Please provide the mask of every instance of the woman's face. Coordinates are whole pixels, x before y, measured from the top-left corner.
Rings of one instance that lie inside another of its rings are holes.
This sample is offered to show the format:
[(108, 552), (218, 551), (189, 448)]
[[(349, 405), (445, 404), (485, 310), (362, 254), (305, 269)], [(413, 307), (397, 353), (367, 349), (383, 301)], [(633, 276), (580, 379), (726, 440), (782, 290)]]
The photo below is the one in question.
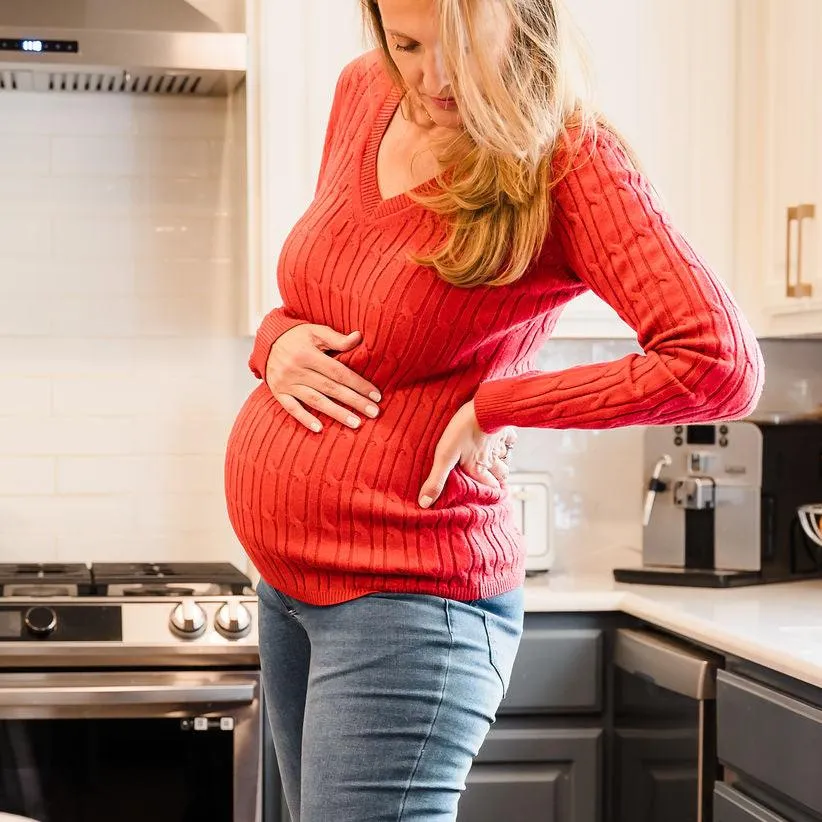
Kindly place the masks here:
[[(453, 98), (443, 56), (436, 0), (378, 0), (386, 40), (394, 61), (408, 89), (417, 95), (434, 123), (442, 128), (459, 128), (461, 115)], [(504, 22), (503, 4), (493, 0), (485, 0), (483, 13), (478, 21), (478, 39), (490, 50), (496, 51), (501, 48), (507, 28)]]

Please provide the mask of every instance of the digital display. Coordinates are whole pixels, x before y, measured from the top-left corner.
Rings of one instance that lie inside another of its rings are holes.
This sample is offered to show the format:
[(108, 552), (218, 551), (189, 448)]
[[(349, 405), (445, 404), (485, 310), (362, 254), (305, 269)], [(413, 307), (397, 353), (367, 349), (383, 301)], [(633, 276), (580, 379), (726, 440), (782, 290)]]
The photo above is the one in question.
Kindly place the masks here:
[(702, 445), (716, 445), (716, 428), (712, 425), (689, 425), (687, 428), (686, 440), (687, 444)]
[(12, 639), (21, 637), (22, 625), (22, 617), (20, 611), (6, 610), (0, 611), (0, 639)]
[(16, 39), (4, 38), (0, 38), (0, 51), (11, 52), (44, 53), (78, 53), (79, 49), (79, 42), (67, 40), (46, 40), (35, 38)]

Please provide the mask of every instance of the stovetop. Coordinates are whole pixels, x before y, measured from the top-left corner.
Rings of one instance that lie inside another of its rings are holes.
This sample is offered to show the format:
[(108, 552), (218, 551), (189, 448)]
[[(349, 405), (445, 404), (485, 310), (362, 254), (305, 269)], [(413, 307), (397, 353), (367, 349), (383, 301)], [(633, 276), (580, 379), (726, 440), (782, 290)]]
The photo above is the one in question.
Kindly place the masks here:
[(37, 563), (0, 564), (0, 597), (19, 596), (42, 598), (66, 597), (119, 596), (140, 597), (241, 595), (251, 587), (251, 580), (230, 563), (183, 563), (92, 563), (90, 567), (84, 564)]
[(72, 666), (224, 666), (255, 663), (257, 642), (257, 603), (250, 579), (230, 563), (146, 563), (30, 564), (0, 564), (0, 669), (11, 667)]

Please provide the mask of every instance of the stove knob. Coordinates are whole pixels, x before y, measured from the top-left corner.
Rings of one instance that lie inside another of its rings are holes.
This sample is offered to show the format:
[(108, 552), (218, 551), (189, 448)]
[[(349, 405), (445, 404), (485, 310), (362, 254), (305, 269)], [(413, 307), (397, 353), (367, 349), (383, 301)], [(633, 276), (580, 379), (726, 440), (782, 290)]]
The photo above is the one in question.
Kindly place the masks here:
[(43, 637), (47, 636), (53, 632), (57, 624), (57, 616), (55, 612), (52, 608), (43, 606), (28, 608), (24, 618), (24, 624), (29, 632), (39, 637)]
[(229, 639), (238, 639), (247, 636), (251, 629), (251, 614), (244, 605), (234, 600), (230, 600), (220, 607), (215, 618), (215, 626), (220, 634)]
[(192, 599), (186, 597), (173, 610), (170, 617), (170, 627), (173, 632), (184, 639), (194, 639), (202, 635), (206, 629), (207, 619), (204, 609)]

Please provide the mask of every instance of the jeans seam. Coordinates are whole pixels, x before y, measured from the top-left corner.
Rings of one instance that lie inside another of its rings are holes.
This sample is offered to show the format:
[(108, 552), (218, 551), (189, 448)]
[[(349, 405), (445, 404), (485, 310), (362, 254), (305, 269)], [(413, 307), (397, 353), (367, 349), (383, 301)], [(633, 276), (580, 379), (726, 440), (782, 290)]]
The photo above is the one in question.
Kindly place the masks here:
[[(282, 607), (286, 612), (285, 616), (297, 619), (297, 612), (285, 599), (281, 592), (273, 586), (266, 584), (267, 589), (273, 594)], [(259, 588), (257, 591), (258, 598), (261, 598)]]
[(444, 610), (449, 636), (449, 645), (438, 703), (425, 738), (413, 767), (401, 800), (396, 822), (401, 822), (409, 794), (423, 755), (427, 745), (433, 734), (434, 728), (439, 717), (441, 708), (444, 700), (446, 687), (450, 670), (450, 662), (454, 641), (448, 601), (444, 599)]
[(488, 626), (487, 614), (483, 613), (483, 623), (489, 650), (489, 661), (491, 666), (494, 670), (500, 682), (502, 688), (503, 698), (506, 696), (506, 686), (502, 674), (499, 669), (496, 659), (497, 653), (494, 641)]

